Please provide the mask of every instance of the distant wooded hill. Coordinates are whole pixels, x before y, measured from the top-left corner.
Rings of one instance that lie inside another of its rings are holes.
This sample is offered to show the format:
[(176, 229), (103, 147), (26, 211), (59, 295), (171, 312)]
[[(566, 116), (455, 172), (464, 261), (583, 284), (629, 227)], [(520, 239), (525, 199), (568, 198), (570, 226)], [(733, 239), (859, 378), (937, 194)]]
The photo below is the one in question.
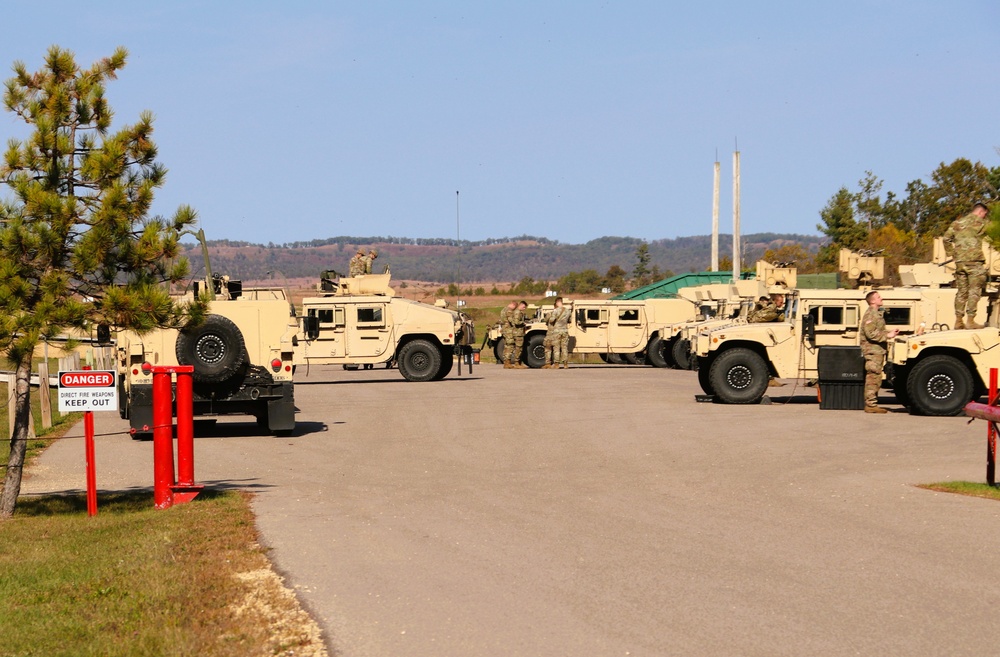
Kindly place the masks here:
[[(630, 275), (636, 263), (636, 249), (644, 240), (626, 237), (604, 237), (582, 244), (565, 244), (539, 237), (522, 236), (473, 242), (442, 239), (419, 239), (383, 237), (338, 237), (304, 243), (262, 245), (224, 240), (208, 242), (213, 272), (249, 281), (269, 279), (316, 278), (322, 270), (333, 269), (346, 274), (349, 260), (357, 247), (374, 248), (380, 253), (374, 269), (381, 271), (389, 264), (394, 278), (442, 283), (456, 282), (460, 278), (462, 283), (518, 281), (525, 277), (553, 281), (570, 272), (594, 270), (603, 275), (615, 264)], [(682, 273), (709, 269), (711, 255), (711, 237), (707, 235), (648, 241), (649, 267), (657, 266), (661, 272)], [(742, 236), (743, 263), (750, 265), (767, 250), (797, 243), (813, 255), (823, 243), (823, 237), (791, 234), (760, 233)], [(185, 252), (196, 274), (203, 270), (200, 248), (186, 243)], [(732, 235), (720, 235), (720, 259), (731, 254)]]

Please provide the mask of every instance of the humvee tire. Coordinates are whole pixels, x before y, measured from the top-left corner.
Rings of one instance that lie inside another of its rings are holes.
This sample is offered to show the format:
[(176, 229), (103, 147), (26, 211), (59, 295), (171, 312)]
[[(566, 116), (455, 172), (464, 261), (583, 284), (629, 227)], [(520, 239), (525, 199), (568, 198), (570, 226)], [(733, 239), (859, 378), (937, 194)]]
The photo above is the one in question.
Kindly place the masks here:
[(235, 323), (228, 318), (220, 315), (210, 315), (198, 326), (180, 331), (176, 339), (175, 352), (178, 364), (194, 366), (193, 379), (198, 382), (211, 383), (221, 383), (231, 378), (244, 363), (246, 350), (242, 333)]
[(715, 392), (712, 386), (709, 378), (710, 374), (710, 367), (703, 367), (699, 366), (697, 370), (697, 375), (699, 384), (705, 394), (714, 396)]
[(634, 352), (636, 353), (623, 354), (623, 358), (627, 364), (644, 366), (646, 363), (646, 356), (644, 352)]
[(525, 344), (522, 359), (525, 364), (532, 368), (541, 368), (545, 363), (545, 352), (544, 343), (545, 335), (537, 333), (530, 336)]
[(664, 368), (669, 367), (668, 358), (668, 353), (669, 343), (665, 343), (660, 336), (655, 336), (648, 344), (646, 352), (646, 359), (648, 363), (657, 368)]
[(968, 402), (972, 400), (975, 390), (973, 379), (967, 367), (959, 359), (946, 355), (933, 355), (919, 361), (910, 371), (906, 381), (906, 389), (913, 409), (922, 414), (932, 416), (951, 416), (960, 414)]
[(689, 370), (693, 369), (695, 364), (694, 358), (692, 357), (690, 340), (678, 338), (673, 341), (671, 348), (671, 355), (676, 367), (680, 369)]
[(495, 357), (498, 364), (503, 364), (503, 354), (505, 346), (505, 339), (501, 337), (501, 338), (496, 341), (493, 348)]
[(433, 379), (436, 381), (441, 380), (449, 374), (453, 368), (454, 364), (454, 354), (450, 347), (441, 347), (441, 353), (442, 365), (438, 373)]
[(747, 348), (737, 347), (721, 352), (712, 362), (708, 376), (708, 380), (716, 396), (725, 403), (738, 404), (747, 404), (759, 402), (768, 386), (769, 376), (767, 364), (759, 354)]
[(398, 368), (401, 374), (409, 381), (419, 382), (432, 381), (442, 368), (442, 355), (439, 348), (428, 341), (423, 339), (416, 339), (407, 343), (400, 349), (398, 359)]

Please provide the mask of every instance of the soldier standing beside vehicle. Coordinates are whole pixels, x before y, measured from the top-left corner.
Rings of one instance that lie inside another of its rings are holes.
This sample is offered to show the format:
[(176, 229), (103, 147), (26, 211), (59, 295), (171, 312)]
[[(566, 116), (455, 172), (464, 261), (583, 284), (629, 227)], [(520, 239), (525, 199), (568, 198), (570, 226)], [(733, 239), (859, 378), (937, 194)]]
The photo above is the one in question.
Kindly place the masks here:
[(349, 267), (349, 271), (350, 277), (356, 277), (365, 274), (365, 266), (366, 268), (364, 250), (359, 247), (354, 257), (350, 260)]
[(514, 343), (513, 316), (517, 308), (517, 302), (512, 300), (508, 305), (501, 310), (499, 319), (502, 338), (504, 342), (503, 358), (504, 364), (504, 369), (508, 369), (512, 368), (511, 359), (514, 349)]
[(897, 336), (898, 329), (887, 329), (881, 310), (883, 301), (878, 291), (870, 291), (865, 298), (869, 306), (861, 321), (860, 330), (860, 344), (865, 360), (865, 369), (866, 373), (864, 389), (865, 407), (865, 413), (887, 413), (886, 409), (877, 406), (877, 394), (882, 382), (882, 374), (887, 351), (887, 340)]
[[(987, 224), (988, 207), (983, 202), (977, 202), (971, 212), (954, 221), (944, 235), (944, 244), (957, 265), (954, 276), (956, 286), (955, 311), (956, 317), (954, 329), (976, 329), (984, 327), (975, 321), (977, 306), (982, 294), (987, 278), (982, 242)], [(968, 321), (963, 321), (967, 315)]]
[(516, 369), (524, 369), (528, 367), (521, 362), (526, 320), (526, 313), (527, 305), (526, 301), (521, 300), (517, 305), (510, 318), (513, 330), (513, 344), (512, 367)]
[(563, 305), (562, 297), (557, 297), (554, 302), (555, 309), (546, 317), (547, 330), (546, 335), (546, 363), (542, 368), (556, 368), (559, 363), (563, 369), (568, 369), (568, 324), (572, 314), (571, 309)]

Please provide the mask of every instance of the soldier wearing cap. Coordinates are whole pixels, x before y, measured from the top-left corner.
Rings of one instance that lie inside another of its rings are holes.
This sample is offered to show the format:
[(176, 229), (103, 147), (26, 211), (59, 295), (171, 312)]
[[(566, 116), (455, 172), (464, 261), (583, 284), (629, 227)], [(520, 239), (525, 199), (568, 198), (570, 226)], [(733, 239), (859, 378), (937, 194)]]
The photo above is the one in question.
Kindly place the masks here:
[(349, 271), (350, 277), (355, 277), (363, 275), (366, 273), (366, 260), (363, 248), (358, 248), (354, 257), (350, 260), (349, 267)]
[(517, 308), (517, 302), (513, 300), (500, 311), (500, 326), (502, 337), (504, 341), (503, 359), (504, 363), (504, 369), (509, 369), (513, 368), (511, 361), (514, 350), (514, 339), (513, 316)]
[(761, 323), (779, 321), (784, 321), (784, 313), (785, 299), (784, 294), (772, 293), (770, 299), (763, 298), (758, 302), (758, 306), (751, 312), (748, 318), (748, 322), (753, 323)]
[(975, 321), (978, 304), (983, 292), (987, 277), (982, 244), (988, 222), (988, 208), (983, 202), (977, 202), (971, 212), (955, 220), (944, 234), (945, 247), (956, 263), (955, 282), (956, 288), (955, 309), (956, 319), (954, 329), (976, 329), (984, 327)]
[(512, 312), (510, 317), (513, 330), (513, 344), (512, 367), (516, 369), (524, 369), (527, 367), (521, 361), (526, 322), (526, 313), (527, 305), (526, 301), (522, 300), (517, 303), (516, 309)]
[(368, 256), (364, 258), (364, 274), (372, 274), (372, 269), (373, 261), (378, 257), (378, 253), (375, 249), (371, 249), (368, 254)]
[(556, 368), (560, 366), (564, 369), (568, 368), (568, 324), (572, 314), (571, 308), (564, 306), (561, 296), (554, 300), (554, 309), (546, 318), (547, 329), (545, 346), (546, 362), (542, 369)]
[(869, 306), (861, 321), (860, 330), (860, 345), (865, 361), (865, 367), (866, 375), (864, 389), (865, 413), (886, 413), (887, 411), (877, 405), (877, 394), (882, 382), (882, 375), (887, 349), (887, 340), (897, 336), (898, 329), (887, 329), (881, 310), (883, 301), (878, 291), (870, 291), (865, 298)]

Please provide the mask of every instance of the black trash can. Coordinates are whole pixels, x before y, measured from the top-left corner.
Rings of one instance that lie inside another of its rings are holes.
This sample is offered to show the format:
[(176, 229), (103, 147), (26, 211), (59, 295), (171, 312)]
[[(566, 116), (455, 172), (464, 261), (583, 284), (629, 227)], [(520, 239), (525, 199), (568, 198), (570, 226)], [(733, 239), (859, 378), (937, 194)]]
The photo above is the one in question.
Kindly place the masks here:
[(820, 346), (818, 354), (818, 368), (820, 399), (820, 408), (826, 410), (862, 410), (864, 406), (865, 361), (859, 346)]

